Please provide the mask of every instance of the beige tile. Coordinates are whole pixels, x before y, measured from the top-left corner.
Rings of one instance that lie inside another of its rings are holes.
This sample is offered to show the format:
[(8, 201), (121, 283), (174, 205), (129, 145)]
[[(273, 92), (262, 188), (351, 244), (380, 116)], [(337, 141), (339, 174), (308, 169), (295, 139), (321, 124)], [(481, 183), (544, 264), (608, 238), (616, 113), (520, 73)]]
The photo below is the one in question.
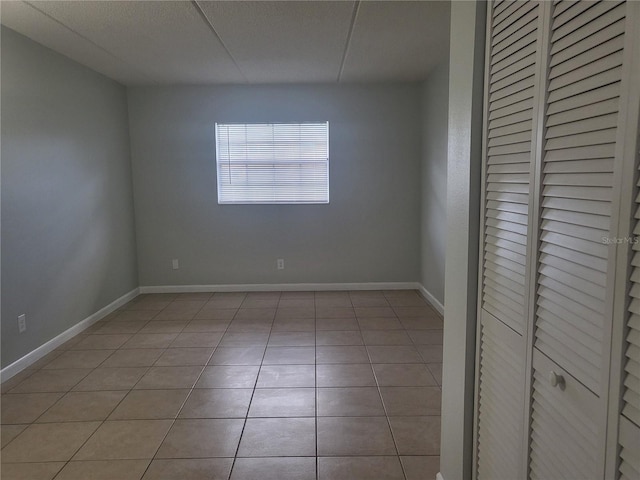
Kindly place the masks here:
[(237, 293), (233, 292), (225, 293), (215, 293), (211, 299), (207, 303), (203, 308), (232, 308), (236, 309), (240, 307), (246, 295), (247, 294), (239, 292)]
[(189, 292), (185, 293), (179, 293), (175, 295), (174, 302), (187, 301), (195, 301), (202, 302), (202, 301), (206, 302), (210, 300), (213, 295), (213, 292)]
[(307, 387), (315, 387), (315, 365), (263, 365), (260, 369), (257, 385), (257, 388), (284, 388)]
[(143, 334), (152, 333), (178, 333), (182, 332), (188, 323), (187, 321), (149, 321), (139, 332)]
[(354, 316), (354, 318), (318, 318), (315, 323), (316, 331), (358, 331), (360, 327), (357, 321)]
[(156, 451), (172, 424), (172, 420), (131, 420), (127, 421), (105, 421), (91, 438), (87, 441), (73, 458), (75, 460), (100, 460), (123, 459), (149, 459), (153, 457)]
[(241, 304), (241, 308), (274, 308), (278, 306), (279, 301), (279, 297), (272, 297), (260, 298), (252, 297), (248, 295)]
[(239, 457), (309, 456), (316, 455), (315, 418), (249, 418), (246, 422), (238, 453)]
[(275, 322), (274, 320), (272, 331), (275, 332), (315, 332), (316, 326), (316, 322), (314, 318), (306, 319), (280, 319), (276, 318)]
[(229, 325), (226, 331), (228, 332), (249, 333), (270, 333), (272, 326), (272, 320), (233, 320)]
[(358, 363), (369, 363), (369, 359), (366, 348), (363, 346), (318, 346), (316, 349), (316, 363), (321, 364)]
[(425, 363), (442, 363), (443, 355), (443, 349), (442, 345), (419, 345), (416, 347), (418, 350)]
[(405, 318), (401, 318), (399, 319), (403, 327), (407, 330), (443, 330), (443, 320), (439, 317), (407, 317)]
[(249, 417), (314, 417), (316, 412), (315, 399), (315, 388), (276, 388), (274, 389), (257, 389), (254, 394), (249, 411)]
[(350, 308), (353, 306), (349, 295), (346, 293), (343, 295), (329, 296), (325, 297), (321, 296), (316, 296), (315, 303), (316, 308), (322, 309), (329, 308)]
[(233, 458), (209, 458), (205, 459), (157, 459), (153, 460), (142, 480), (227, 480), (233, 463)]
[(22, 432), (29, 425), (25, 424), (23, 425), (2, 425), (0, 428), (1, 445), (0, 448), (3, 448)]
[(8, 394), (2, 395), (1, 402), (1, 424), (19, 424), (32, 423), (64, 395), (63, 393), (34, 393), (30, 394)]
[(427, 366), (430, 371), (434, 377), (438, 385), (442, 385), (442, 363), (428, 363)]
[(86, 377), (72, 390), (77, 391), (121, 390), (130, 390), (140, 380), (148, 369), (147, 367), (132, 367), (102, 368), (96, 369)]
[(442, 345), (443, 341), (443, 330), (409, 330), (407, 332), (414, 344), (419, 345)]
[(440, 445), (440, 416), (410, 416), (394, 417), (390, 416), (389, 420), (398, 451), (399, 455), (439, 455)]
[(144, 326), (146, 322), (124, 321), (111, 321), (103, 324), (95, 333), (98, 334), (132, 334), (136, 333), (141, 330)]
[(177, 337), (178, 333), (165, 333), (161, 334), (143, 333), (136, 333), (121, 347), (127, 349), (131, 348), (133, 349), (152, 348), (156, 349), (161, 348), (167, 348), (173, 341)]
[(315, 291), (282, 291), (280, 295), (280, 300), (299, 299), (315, 299)]
[(356, 346), (364, 344), (360, 331), (318, 331), (316, 334), (316, 342), (318, 346)]
[(237, 311), (237, 308), (219, 308), (215, 305), (207, 304), (194, 316), (195, 320), (221, 320), (228, 321), (232, 320), (235, 315)]
[(352, 417), (359, 416), (384, 416), (385, 412), (383, 406), (377, 387), (340, 387), (338, 388), (318, 388), (318, 416), (333, 416), (331, 417), (346, 416)]
[(241, 320), (266, 320), (271, 321), (275, 318), (276, 308), (239, 308), (234, 318), (234, 321)]
[(9, 463), (3, 462), (1, 466), (0, 477), (4, 480), (52, 480), (65, 464), (64, 462), (29, 463)]
[(118, 367), (146, 367), (151, 366), (155, 363), (165, 350), (163, 349), (122, 349), (114, 352), (101, 366), (113, 368)]
[(256, 366), (206, 366), (203, 372), (194, 388), (254, 388), (260, 367)]
[(72, 388), (92, 371), (91, 369), (52, 369), (48, 370), (40, 370), (29, 377), (10, 391), (10, 393), (26, 393), (49, 392), (64, 392), (68, 391)]
[[(293, 307), (287, 308), (279, 306), (276, 311), (275, 320), (301, 319), (314, 319), (316, 315), (315, 309), (316, 308), (312, 305), (304, 307)], [(313, 300), (310, 300), (311, 304), (313, 303)]]
[(400, 416), (407, 415), (412, 416), (435, 415), (439, 415), (441, 407), (441, 393), (439, 387), (379, 387), (388, 416)]
[(132, 335), (130, 334), (96, 334), (92, 335), (88, 335), (81, 341), (75, 344), (70, 350), (96, 350), (98, 349), (113, 350), (117, 349), (125, 343)]
[(157, 315), (157, 310), (124, 310), (119, 312), (111, 321), (123, 322), (136, 321), (134, 322), (148, 321)]
[(383, 306), (373, 306), (369, 307), (355, 307), (355, 313), (358, 318), (383, 317), (394, 317), (395, 315), (394, 311), (391, 307)]
[(438, 385), (430, 372), (424, 364), (372, 364), (379, 386), (433, 386)]
[(88, 368), (93, 368), (97, 367), (109, 357), (113, 352), (113, 350), (87, 350), (83, 351), (65, 351), (52, 361), (43, 367), (45, 369), (59, 369)]
[(158, 300), (144, 299), (133, 302), (131, 302), (123, 307), (123, 310), (134, 311), (140, 311), (144, 310), (153, 312), (157, 313), (165, 308), (170, 304), (170, 300)]
[(178, 366), (176, 367), (151, 367), (135, 386), (135, 389), (173, 389), (192, 388), (194, 385), (203, 369), (201, 366)]
[(365, 345), (371, 346), (376, 345), (385, 345), (400, 346), (413, 345), (412, 341), (406, 333), (402, 330), (366, 330), (362, 332)]
[(318, 387), (360, 387), (377, 386), (370, 363), (364, 364), (329, 364), (316, 366), (317, 384)]
[(357, 296), (351, 295), (351, 301), (354, 307), (386, 307), (390, 305), (384, 296)]
[(181, 418), (242, 418), (246, 417), (253, 391), (252, 389), (195, 389), (191, 393), (187, 401), (181, 410), (179, 416)]
[(56, 478), (58, 480), (140, 480), (149, 464), (149, 460), (102, 460), (98, 461), (74, 461), (68, 463)]
[(397, 456), (377, 456), (373, 457), (360, 456), (356, 457), (322, 457), (318, 458), (318, 480), (404, 480), (404, 476), (403, 471)]
[(404, 328), (398, 319), (390, 317), (367, 317), (365, 318), (358, 318), (358, 323), (359, 327), (362, 331), (371, 330), (395, 330), (402, 331)]
[(261, 365), (264, 354), (265, 347), (259, 346), (252, 346), (250, 347), (218, 347), (215, 351), (209, 362), (210, 365)]
[(312, 332), (272, 332), (269, 337), (268, 346), (315, 346), (315, 334)]
[(173, 302), (155, 316), (153, 320), (192, 320), (198, 312), (208, 302), (202, 301), (181, 301), (179, 302)]
[(388, 297), (388, 301), (392, 306), (397, 307), (425, 307), (427, 304), (425, 300), (417, 293), (413, 293), (411, 294), (395, 296), (391, 295)]
[(123, 391), (102, 391), (98, 392), (69, 392), (38, 419), (38, 423), (85, 421), (94, 421), (105, 420), (127, 393)]
[(109, 416), (109, 420), (143, 420), (166, 419), (172, 419), (176, 418), (189, 393), (188, 389), (176, 389), (172, 390), (139, 390), (129, 392), (126, 397)]
[(315, 347), (267, 347), (263, 362), (264, 365), (289, 364), (287, 365), (302, 364), (315, 364)]
[[(346, 307), (341, 307), (337, 306), (333, 307), (328, 306), (326, 307), (320, 307), (316, 306), (316, 319), (340, 319), (355, 318), (355, 312), (352, 306)], [(317, 298), (316, 301), (317, 304)]]
[(155, 364), (155, 366), (203, 366), (207, 364), (214, 350), (213, 348), (169, 348), (162, 354)]
[[(64, 348), (60, 347), (55, 350), (44, 356), (29, 366), (29, 370), (32, 374), (37, 370), (47, 367), (47, 366), (56, 359), (71, 347)], [(77, 343), (77, 341), (81, 341), (85, 336), (83, 335), (79, 335), (73, 339), (69, 340), (66, 344), (71, 345)], [(86, 367), (68, 367), (71, 368), (89, 368), (85, 366)]]
[[(3, 394), (9, 392), (9, 391), (32, 375), (39, 370), (29, 368), (21, 371), (12, 377), (5, 380), (3, 377), (3, 381), (0, 387), (0, 392)], [(63, 352), (59, 352), (58, 355), (62, 353)]]
[(396, 450), (386, 417), (318, 417), (318, 433), (318, 456), (380, 455), (396, 455)]
[(316, 480), (316, 461), (315, 457), (284, 457), (282, 458), (238, 458), (235, 462), (230, 480)]
[(226, 332), (220, 341), (220, 347), (246, 346), (265, 346), (269, 338), (269, 333), (254, 333), (232, 332)]
[(177, 419), (157, 453), (156, 458), (198, 458), (221, 457), (233, 457), (236, 451), (245, 419)]
[(193, 320), (187, 324), (182, 333), (195, 333), (218, 332), (225, 332), (230, 324), (230, 320)]
[(309, 297), (303, 298), (281, 298), (278, 304), (278, 309), (285, 309), (300, 308), (315, 309), (315, 302), (313, 296)]
[(440, 456), (400, 456), (402, 462), (407, 480), (433, 480), (440, 471)]
[(368, 346), (367, 349), (372, 363), (421, 363), (423, 362), (422, 358), (414, 346), (386, 346)]
[(70, 422), (66, 423), (32, 424), (8, 445), (2, 451), (2, 461), (7, 463), (36, 462), (53, 462), (69, 460), (74, 454), (99, 426), (101, 422)]
[(169, 347), (174, 348), (178, 348), (183, 347), (187, 348), (192, 347), (216, 347), (219, 343), (223, 335), (221, 332), (184, 332), (179, 334)]

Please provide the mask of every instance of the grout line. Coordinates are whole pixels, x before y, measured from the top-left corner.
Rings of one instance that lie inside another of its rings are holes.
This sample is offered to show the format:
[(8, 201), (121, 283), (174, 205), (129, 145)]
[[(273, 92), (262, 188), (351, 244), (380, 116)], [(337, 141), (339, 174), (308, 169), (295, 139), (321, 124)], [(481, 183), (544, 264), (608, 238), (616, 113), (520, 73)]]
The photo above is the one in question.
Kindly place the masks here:
[(360, 5), (360, 1), (358, 0), (354, 3), (350, 24), (344, 49), (337, 78), (338, 84), (341, 80), (343, 73), (347, 56), (351, 42), (352, 36)]

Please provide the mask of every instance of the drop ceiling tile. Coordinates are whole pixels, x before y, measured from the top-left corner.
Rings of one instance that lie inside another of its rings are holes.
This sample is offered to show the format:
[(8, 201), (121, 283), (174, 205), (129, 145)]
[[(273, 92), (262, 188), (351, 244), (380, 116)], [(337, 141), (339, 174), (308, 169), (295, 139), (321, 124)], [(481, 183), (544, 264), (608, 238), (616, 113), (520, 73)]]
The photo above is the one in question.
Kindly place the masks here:
[(33, 2), (34, 6), (140, 70), (160, 83), (243, 83), (244, 79), (219, 40), (191, 2), (179, 1), (103, 1), (99, 2), (47, 1)]
[(146, 76), (132, 65), (128, 64), (117, 57), (86, 40), (63, 25), (24, 2), (15, 1), (7, 2), (2, 1), (0, 5), (2, 24), (29, 38), (90, 68), (122, 83), (151, 83), (152, 79)]
[(259, 83), (298, 82), (336, 82), (351, 22), (354, 2), (348, 1), (239, 1), (235, 2), (217, 1), (199, 1), (198, 3), (250, 82)]
[(425, 79), (432, 68), (448, 55), (449, 47), (449, 31), (450, 5), (448, 1), (366, 1), (360, 2), (341, 79), (345, 82), (374, 81), (420, 81)]

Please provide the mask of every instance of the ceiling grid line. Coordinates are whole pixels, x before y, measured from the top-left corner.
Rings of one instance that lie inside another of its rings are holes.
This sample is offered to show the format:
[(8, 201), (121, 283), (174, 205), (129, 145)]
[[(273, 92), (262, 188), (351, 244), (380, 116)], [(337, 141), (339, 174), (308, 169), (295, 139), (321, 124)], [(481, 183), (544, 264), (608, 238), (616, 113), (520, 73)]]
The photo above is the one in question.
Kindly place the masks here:
[(75, 35), (76, 35), (93, 46), (126, 65), (143, 77), (148, 79), (149, 82), (153, 84), (158, 84), (160, 83), (150, 77), (130, 63), (116, 55), (112, 52), (93, 41), (67, 25), (61, 21), (44, 11), (40, 9), (26, 0), (22, 2), (29, 7), (36, 11)]
[(235, 58), (221, 37), (216, 30), (212, 23), (209, 19), (206, 14), (202, 9), (197, 0), (192, 0), (191, 4), (192, 3), (198, 12), (201, 17), (208, 26), (217, 39), (220, 43), (227, 54), (232, 61), (235, 66), (246, 83), (251, 83), (239, 65)]
[(360, 5), (360, 0), (357, 0), (354, 4), (351, 20), (343, 53), (337, 79), (338, 84), (341, 80), (350, 44), (353, 32), (359, 9)]

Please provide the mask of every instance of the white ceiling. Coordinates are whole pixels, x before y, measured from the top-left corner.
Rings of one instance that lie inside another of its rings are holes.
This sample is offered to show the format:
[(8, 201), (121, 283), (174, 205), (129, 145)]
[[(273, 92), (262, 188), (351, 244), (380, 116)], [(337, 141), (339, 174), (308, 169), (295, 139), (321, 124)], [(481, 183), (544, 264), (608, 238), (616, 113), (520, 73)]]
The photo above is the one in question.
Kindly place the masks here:
[(425, 79), (431, 69), (448, 53), (449, 1), (238, 1), (146, 1), (2, 1), (0, 15), (2, 24), (44, 45), (126, 85), (157, 84), (268, 83), (419, 81)]

